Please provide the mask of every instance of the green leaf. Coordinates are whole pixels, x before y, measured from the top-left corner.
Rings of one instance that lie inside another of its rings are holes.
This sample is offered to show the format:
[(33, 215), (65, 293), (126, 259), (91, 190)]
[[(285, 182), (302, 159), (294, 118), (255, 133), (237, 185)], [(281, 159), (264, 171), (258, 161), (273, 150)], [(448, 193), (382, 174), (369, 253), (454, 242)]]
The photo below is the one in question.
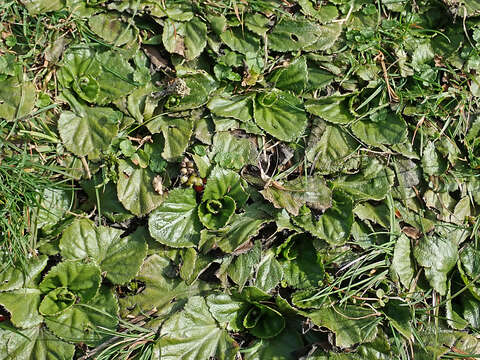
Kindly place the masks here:
[(339, 177), (333, 180), (334, 187), (339, 188), (353, 196), (354, 200), (381, 200), (385, 198), (393, 183), (393, 179), (394, 175), (392, 170), (383, 166), (377, 159), (368, 159), (366, 163), (358, 173), (353, 175)]
[(56, 359), (67, 360), (73, 359), (75, 351), (75, 346), (62, 341), (55, 337), (42, 326), (37, 326), (21, 331), (20, 333), (2, 328), (0, 328), (0, 360), (52, 360)]
[(455, 266), (458, 256), (457, 245), (449, 239), (442, 238), (437, 236), (425, 236), (420, 240), (418, 244), (414, 249), (414, 256), (418, 263), (425, 268), (425, 275), (431, 286), (442, 295), (445, 295), (447, 290), (446, 284), (448, 272)]
[(243, 320), (243, 324), (251, 334), (259, 338), (264, 339), (272, 338), (280, 334), (285, 327), (285, 319), (279, 312), (268, 306), (257, 303), (253, 303)]
[(122, 116), (119, 112), (107, 107), (88, 107), (77, 103), (73, 112), (67, 111), (62, 112), (58, 121), (58, 129), (61, 138), (66, 148), (77, 156), (88, 156), (93, 159), (98, 158), (101, 152), (107, 149), (118, 131), (118, 124)]
[(76, 299), (75, 295), (65, 287), (59, 287), (59, 288), (52, 290), (46, 294), (41, 303), (38, 310), (43, 315), (47, 316), (52, 315), (56, 315), (69, 308), (75, 303)]
[(392, 326), (404, 336), (408, 339), (412, 339), (413, 337), (412, 328), (410, 323), (411, 317), (411, 312), (407, 304), (395, 299), (390, 299), (386, 304), (384, 308), (384, 313), (387, 317)]
[(283, 90), (289, 90), (294, 92), (298, 94), (304, 90), (308, 82), (308, 74), (306, 61), (305, 57), (299, 57), (286, 67), (282, 69), (276, 71), (270, 80), (274, 83), (276, 88)]
[[(38, 309), (40, 302), (41, 293), (39, 289), (23, 288), (21, 289), (0, 293), (0, 303), (11, 315), (10, 320), (17, 328), (30, 328), (38, 325), (43, 322), (43, 317), (39, 314)], [(0, 352), (0, 359), (1, 357), (1, 350)]]
[(266, 359), (277, 360), (298, 360), (298, 356), (296, 353), (299, 349), (303, 348), (304, 344), (300, 335), (297, 331), (291, 328), (287, 328), (280, 334), (272, 339), (262, 339), (257, 341), (245, 354), (245, 360), (262, 360)]
[(36, 219), (36, 224), (38, 228), (50, 228), (59, 222), (67, 211), (70, 209), (72, 199), (72, 195), (71, 191), (53, 188), (46, 188), (43, 192)]
[(18, 119), (31, 113), (34, 107), (36, 99), (36, 90), (33, 83), (25, 80), (14, 77), (10, 77), (4, 80), (0, 80), (0, 117), (8, 121), (12, 121)]
[(196, 281), (203, 271), (205, 271), (211, 264), (215, 260), (207, 254), (199, 253), (193, 248), (185, 248), (181, 254), (182, 262), (179, 275), (183, 279), (184, 279), (187, 285), (190, 285)]
[(212, 159), (219, 165), (224, 168), (239, 170), (244, 166), (249, 164), (252, 165), (256, 164), (256, 160), (258, 151), (248, 139), (237, 137), (229, 132), (217, 132), (213, 138), (212, 150), (209, 154), (210, 159)]
[(36, 15), (53, 11), (61, 10), (64, 6), (64, 0), (22, 0), (22, 3), (26, 8), (30, 15)]
[(401, 282), (405, 288), (409, 289), (412, 280), (414, 275), (414, 266), (411, 254), (411, 248), (409, 239), (406, 235), (402, 234), (397, 240), (395, 245), (391, 268), (397, 274)]
[(237, 316), (246, 310), (246, 306), (249, 306), (245, 302), (237, 300), (231, 296), (226, 294), (212, 294), (206, 297), (206, 302), (210, 312), (217, 322), (223, 326), (228, 323), (233, 322)]
[(456, 310), (457, 310), (455, 305), (455, 309), (452, 303), (452, 297), (451, 280), (448, 280), (447, 284), (448, 288), (445, 308), (447, 322), (450, 327), (457, 330), (463, 330), (467, 325), (468, 327), (468, 322), (464, 319), (462, 317)]
[(245, 14), (245, 24), (248, 29), (256, 34), (263, 36), (266, 34), (269, 29), (268, 25), (270, 20), (262, 14), (258, 13), (250, 14), (252, 13), (249, 13)]
[(256, 275), (255, 286), (264, 291), (268, 292), (277, 286), (283, 277), (283, 270), (281, 264), (276, 260), (274, 251), (269, 249), (264, 255), (259, 263)]
[(407, 125), (400, 115), (385, 111), (381, 111), (371, 116), (369, 120), (362, 120), (357, 122), (352, 125), (352, 131), (358, 138), (369, 145), (375, 146), (379, 146), (383, 144), (390, 145), (399, 144), (405, 142), (407, 137)]
[(333, 95), (313, 100), (310, 100), (305, 103), (305, 107), (306, 111), (312, 114), (320, 117), (324, 120), (333, 123), (346, 124), (354, 120), (354, 116), (349, 109), (349, 102), (351, 95)]
[(183, 0), (177, 0), (175, 1), (167, 1), (161, 4), (146, 2), (145, 6), (151, 7), (152, 5), (154, 10), (152, 13), (154, 16), (163, 17), (167, 16), (168, 18), (179, 21), (187, 21), (191, 19), (194, 15), (192, 11), (192, 6), (191, 2)]
[(100, 264), (101, 269), (106, 272), (106, 277), (116, 284), (122, 284), (130, 280), (133, 276), (137, 274), (147, 253), (147, 245), (146, 240), (148, 236), (146, 229), (143, 227), (139, 227), (135, 232), (121, 239), (114, 243), (109, 247), (105, 257)]
[(74, 295), (79, 297), (81, 301), (85, 302), (90, 300), (95, 297), (100, 286), (101, 278), (100, 270), (96, 265), (70, 261), (65, 261), (51, 268), (39, 285), (39, 289), (45, 294), (63, 287), (71, 291)]
[(162, 352), (162, 359), (168, 360), (181, 359), (187, 360), (206, 359), (212, 357), (216, 357), (224, 359), (235, 359), (238, 351), (238, 345), (229, 336), (227, 332), (219, 327), (209, 311), (205, 301), (202, 297), (195, 296), (189, 299), (183, 310), (166, 320), (161, 329), (159, 342)]
[(447, 170), (448, 164), (446, 160), (440, 154), (436, 149), (435, 142), (429, 141), (425, 147), (423, 151), (422, 164), (422, 168), (425, 174), (430, 175), (441, 175)]
[(315, 42), (317, 38), (318, 27), (307, 21), (297, 21), (284, 18), (279, 22), (277, 23), (268, 37), (268, 44), (269, 48), (275, 51), (283, 52), (301, 50)]
[(254, 303), (258, 303), (264, 301), (271, 300), (271, 295), (270, 295), (256, 287), (252, 286), (247, 286), (249, 287), (244, 288), (241, 292), (237, 293), (238, 297), (252, 304)]
[(300, 226), (313, 235), (325, 240), (329, 243), (335, 245), (341, 245), (349, 238), (353, 222), (353, 203), (351, 198), (341, 191), (336, 190), (333, 194), (332, 203), (332, 207), (330, 208), (316, 220), (317, 216), (311, 212), (311, 210), (305, 207), (301, 211), (298, 217), (293, 218), (294, 223)]
[(213, 120), (215, 127), (216, 132), (223, 132), (231, 130), (243, 130), (247, 133), (257, 135), (264, 135), (264, 132), (252, 121), (247, 123), (231, 118), (221, 118), (213, 115)]
[(272, 185), (259, 192), (277, 208), (283, 208), (293, 215), (298, 215), (301, 207), (306, 204), (312, 208), (317, 210), (324, 211), (331, 206), (331, 190), (327, 187), (323, 178), (318, 176), (313, 176), (309, 177), (299, 177), (293, 180), (283, 183), (280, 188)]
[(253, 35), (250, 31), (246, 31), (239, 27), (235, 27), (227, 30), (220, 35), (221, 40), (231, 49), (245, 55), (254, 54), (258, 53), (260, 50), (260, 41), (258, 37)]
[(153, 186), (153, 180), (155, 175), (150, 169), (146, 168), (145, 169), (134, 165), (131, 161), (119, 160), (117, 190), (118, 198), (125, 208), (138, 216), (143, 216), (149, 213), (161, 204), (165, 196), (156, 192)]
[(425, 360), (431, 359), (433, 355), (438, 358), (450, 351), (453, 348), (457, 349), (458, 354), (464, 354), (473, 355), (479, 353), (479, 346), (480, 344), (476, 338), (469, 334), (459, 331), (443, 330), (438, 332), (432, 331), (434, 329), (426, 329), (417, 335), (423, 344), (415, 344), (413, 350), (416, 355), (416, 359)]
[(224, 196), (219, 199), (208, 199), (203, 201), (198, 208), (198, 213), (199, 219), (206, 228), (210, 229), (218, 229), (222, 228), (227, 224), (231, 217), (234, 213), (236, 209), (236, 205), (234, 200), (229, 196)]
[(92, 31), (106, 42), (118, 46), (120, 46), (135, 40), (136, 33), (133, 27), (120, 20), (118, 14), (112, 13), (102, 13), (90, 17), (88, 21), (89, 26)]
[(245, 192), (246, 182), (236, 173), (230, 170), (226, 170), (216, 166), (211, 172), (207, 180), (207, 181), (202, 198), (202, 201), (213, 199), (220, 199), (226, 196), (231, 197), (235, 202), (239, 210), (245, 205), (249, 195)]
[(63, 63), (57, 75), (60, 83), (64, 88), (72, 88), (83, 100), (103, 105), (129, 94), (135, 89), (136, 85), (134, 78), (135, 71), (129, 63), (127, 58), (121, 52), (112, 50), (111, 51), (97, 52), (87, 47), (75, 47), (66, 51), (63, 57)]
[(245, 253), (243, 253), (234, 258), (234, 259), (227, 269), (228, 276), (239, 286), (239, 291), (241, 291), (249, 278), (251, 277), (257, 265), (260, 261), (261, 257), (261, 246), (259, 241), (256, 241), (252, 249)]
[(480, 252), (475, 243), (468, 243), (464, 248), (460, 255), (460, 260), (465, 274), (472, 279), (474, 279), (478, 277), (480, 273), (480, 258), (479, 256)]
[(47, 264), (48, 258), (45, 254), (31, 259), (24, 264), (24, 268), (19, 264), (14, 263), (4, 269), (0, 273), (0, 292), (19, 289), (23, 287), (26, 288), (32, 288), (36, 287), (36, 280)]
[(169, 118), (159, 117), (147, 123), (147, 127), (152, 134), (161, 132), (165, 141), (164, 147), (161, 156), (168, 161), (177, 161), (183, 154), (187, 147), (193, 131), (194, 120), (186, 118)]
[(342, 32), (342, 24), (339, 22), (321, 26), (316, 26), (314, 36), (316, 37), (316, 41), (312, 44), (307, 46), (303, 51), (324, 51), (329, 49), (334, 46), (336, 41), (339, 39)]
[(100, 86), (100, 91), (96, 103), (103, 105), (116, 100), (129, 94), (140, 84), (135, 81), (135, 70), (130, 64), (127, 57), (119, 51), (107, 51), (96, 54), (96, 59), (102, 70), (98, 75), (92, 72), (89, 74), (96, 78)]
[[(358, 360), (363, 359), (372, 359), (374, 358), (378, 360), (390, 360), (392, 355), (397, 353), (396, 349), (390, 346), (389, 338), (385, 335), (383, 331), (379, 330), (376, 338), (371, 342), (362, 344), (357, 348)], [(344, 360), (348, 360), (348, 354), (344, 354), (347, 358)]]
[(173, 247), (192, 247), (198, 244), (199, 237), (199, 232), (201, 228), (201, 224), (198, 218), (197, 211), (196, 193), (194, 189), (190, 188), (182, 189), (178, 188), (169, 192), (168, 196), (162, 204), (154, 211), (149, 215), (149, 230), (152, 237), (161, 243)]
[(74, 260), (93, 259), (100, 267), (105, 276), (115, 284), (123, 284), (133, 278), (139, 270), (147, 251), (144, 229), (140, 228), (132, 234), (122, 238), (120, 238), (122, 231), (117, 229), (102, 226), (96, 227), (89, 219), (76, 219), (64, 232), (59, 245), (62, 255), (65, 259)]
[(237, 95), (228, 97), (226, 96), (216, 96), (211, 99), (207, 105), (207, 106), (213, 114), (220, 116), (231, 117), (239, 120), (245, 122), (249, 122), (253, 121), (253, 108), (252, 95)]
[(213, 31), (218, 35), (222, 33), (226, 30), (227, 22), (226, 17), (220, 14), (208, 14), (207, 17)]
[(465, 296), (462, 296), (461, 300), (461, 304), (463, 305), (462, 313), (463, 317), (468, 323), (471, 327), (476, 328), (480, 327), (480, 304), (478, 300), (469, 294)]
[[(116, 187), (113, 182), (110, 181), (99, 189), (98, 190), (98, 200), (100, 204), (101, 214), (113, 222), (122, 222), (135, 216), (128, 211), (127, 211), (120, 201), (118, 199)], [(97, 176), (93, 176), (91, 180), (81, 181), (80, 183), (83, 189), (87, 194), (92, 205), (97, 203), (97, 193), (95, 188), (96, 184), (101, 183), (101, 178)]]
[(88, 102), (95, 102), (99, 95), (100, 87), (97, 81), (93, 76), (89, 75), (84, 75), (77, 79), (72, 83), (72, 89), (84, 100)]
[(184, 56), (187, 60), (191, 60), (199, 56), (205, 47), (207, 38), (207, 28), (205, 24), (196, 17), (188, 22), (182, 23), (169, 20), (165, 21), (163, 31), (162, 39), (166, 50), (171, 53), (175, 53)]
[(478, 279), (480, 274), (479, 251), (476, 244), (472, 242), (467, 244), (465, 246), (460, 254), (460, 261), (458, 264), (458, 268), (462, 279), (467, 286), (471, 294), (478, 300), (480, 299), (480, 288), (478, 285)]
[(228, 226), (217, 234), (218, 239), (217, 242), (218, 247), (223, 251), (227, 253), (232, 253), (243, 245), (259, 232), (263, 224), (273, 221), (272, 211), (262, 204), (254, 204), (247, 206), (243, 214), (234, 214)]
[(312, 92), (310, 91), (321, 90), (327, 86), (335, 79), (335, 75), (328, 71), (322, 69), (313, 64), (307, 62), (308, 68), (308, 78), (307, 91)]
[(60, 338), (70, 342), (83, 342), (91, 346), (97, 345), (103, 341), (109, 336), (105, 334), (106, 333), (98, 328), (101, 327), (111, 330), (116, 328), (118, 321), (117, 313), (118, 309), (117, 301), (112, 290), (102, 286), (95, 298), (83, 304), (82, 303), (76, 304), (56, 316), (49, 316), (44, 319), (47, 326), (54, 334)]
[(286, 244), (287, 248), (283, 250), (285, 260), (281, 262), (283, 269), (285, 282), (291, 287), (301, 289), (319, 286), (317, 285), (324, 279), (324, 268), (321, 254), (317, 251), (313, 245), (312, 239), (304, 234), (296, 234), (288, 238)]
[[(388, 205), (384, 202), (377, 204), (373, 204), (369, 202), (364, 202), (356, 205), (354, 209), (354, 213), (356, 217), (363, 221), (367, 220), (371, 222), (379, 225), (386, 229), (390, 229), (390, 211)], [(391, 231), (399, 231), (400, 229), (393, 224)]]
[(98, 81), (98, 76), (102, 71), (101, 66), (95, 58), (95, 54), (90, 48), (81, 48), (73, 50), (67, 51), (63, 56), (62, 66), (58, 72), (58, 78), (61, 85), (65, 87), (70, 87), (84, 100), (90, 102), (96, 101), (99, 95), (100, 89), (100, 85)]
[(216, 87), (215, 80), (209, 75), (204, 72), (200, 72), (195, 74), (190, 75), (180, 78), (185, 82), (185, 86), (189, 89), (189, 92), (183, 95), (174, 94), (169, 96), (164, 106), (169, 112), (189, 110), (197, 108), (207, 103), (209, 99), (209, 95)]
[(303, 108), (303, 102), (299, 99), (289, 93), (277, 90), (273, 90), (269, 92), (257, 94), (254, 103), (254, 117), (257, 125), (271, 135), (283, 141), (293, 141), (303, 134), (307, 125), (307, 119), (306, 114)]
[(124, 298), (120, 299), (122, 310), (124, 316), (131, 313), (136, 314), (147, 311), (149, 311), (155, 307), (160, 311), (166, 306), (168, 311), (168, 304), (174, 299), (179, 300), (186, 299), (198, 294), (202, 290), (208, 290), (209, 286), (201, 281), (195, 281), (192, 285), (188, 285), (182, 280), (176, 276), (172, 277), (171, 272), (169, 259), (158, 254), (154, 254), (145, 260), (138, 275), (136, 276), (136, 280), (144, 283), (145, 287), (141, 292), (136, 295), (130, 295)]
[(359, 145), (358, 143), (349, 133), (339, 126), (328, 124), (320, 119), (313, 127), (308, 141), (306, 157), (321, 174), (329, 174), (343, 170), (348, 170), (356, 167), (358, 163), (358, 159), (354, 156)]
[(376, 316), (377, 314), (370, 309), (355, 305), (337, 306), (333, 305), (316, 311), (308, 313), (304, 313), (315, 325), (325, 327), (331, 330), (335, 333), (335, 345), (342, 348), (351, 346), (355, 344), (372, 341), (377, 336), (377, 328), (378, 322)]
[(333, 5), (323, 5), (316, 10), (311, 1), (312, 0), (299, 0), (298, 3), (301, 6), (303, 14), (313, 17), (322, 23), (330, 21), (334, 19), (338, 16), (338, 12), (337, 8)]

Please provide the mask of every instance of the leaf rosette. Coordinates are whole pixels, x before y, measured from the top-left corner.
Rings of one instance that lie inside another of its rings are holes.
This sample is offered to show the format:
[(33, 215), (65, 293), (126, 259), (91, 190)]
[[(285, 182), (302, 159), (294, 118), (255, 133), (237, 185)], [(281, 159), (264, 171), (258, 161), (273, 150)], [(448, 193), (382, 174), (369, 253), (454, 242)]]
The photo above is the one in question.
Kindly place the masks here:
[(46, 295), (40, 304), (39, 310), (42, 315), (55, 315), (60, 313), (71, 307), (76, 302), (86, 302), (95, 297), (100, 286), (101, 277), (100, 270), (97, 266), (90, 264), (85, 264), (77, 262), (66, 261), (51, 269), (39, 285), (39, 289)]
[(265, 302), (271, 299), (271, 296), (258, 288), (254, 287), (246, 287), (237, 297), (245, 302), (238, 312), (235, 319), (235, 325), (241, 329), (243, 328), (248, 330), (253, 335), (259, 338), (264, 339), (272, 338), (280, 334), (285, 327), (285, 319), (279, 311), (270, 306), (265, 304)]
[(208, 179), (202, 199), (202, 202), (198, 208), (198, 215), (200, 220), (205, 227), (212, 230), (223, 228), (230, 220), (235, 211), (243, 206), (248, 198), (248, 196), (244, 190), (242, 185), (242, 181), (239, 175), (232, 171), (222, 169), (219, 167), (215, 167)]
[(199, 218), (203, 225), (209, 229), (219, 229), (225, 226), (228, 222), (235, 211), (236, 207), (235, 201), (229, 196), (225, 196), (220, 199), (210, 199), (203, 202), (199, 205), (198, 212)]

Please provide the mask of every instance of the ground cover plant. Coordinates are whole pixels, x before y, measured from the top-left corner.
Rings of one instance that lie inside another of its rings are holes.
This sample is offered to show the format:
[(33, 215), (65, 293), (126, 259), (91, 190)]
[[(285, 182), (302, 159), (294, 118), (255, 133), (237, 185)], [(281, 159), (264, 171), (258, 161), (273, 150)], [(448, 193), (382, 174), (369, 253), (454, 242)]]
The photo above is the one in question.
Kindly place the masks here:
[(480, 246), (478, 242), (480, 193), (480, 2), (476, 0), (300, 0), (296, 1), (248, 0), (194, 1), (178, 0), (4, 0), (0, 8), (0, 359), (317, 359), (423, 359), (472, 358), (480, 356)]

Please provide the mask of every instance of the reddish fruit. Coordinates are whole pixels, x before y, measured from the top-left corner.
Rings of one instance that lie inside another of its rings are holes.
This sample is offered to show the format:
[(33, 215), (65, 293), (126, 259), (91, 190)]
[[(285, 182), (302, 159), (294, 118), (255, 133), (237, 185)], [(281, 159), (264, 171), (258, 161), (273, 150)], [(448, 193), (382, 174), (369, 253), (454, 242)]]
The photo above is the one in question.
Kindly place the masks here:
[(202, 185), (194, 185), (193, 187), (196, 192), (202, 192), (204, 190), (204, 186)]

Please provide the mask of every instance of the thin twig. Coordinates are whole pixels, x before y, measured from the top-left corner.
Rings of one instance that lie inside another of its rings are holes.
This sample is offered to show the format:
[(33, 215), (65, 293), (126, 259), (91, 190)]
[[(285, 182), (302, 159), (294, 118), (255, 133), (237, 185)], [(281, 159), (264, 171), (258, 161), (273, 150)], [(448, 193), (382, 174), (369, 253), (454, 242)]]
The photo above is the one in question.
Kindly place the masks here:
[(385, 59), (384, 55), (380, 50), (379, 53), (374, 59), (380, 62), (382, 69), (385, 82), (387, 87), (387, 91), (390, 99), (390, 102), (398, 102), (399, 100), (398, 96), (397, 95), (390, 85), (389, 80), (387, 69), (385, 63)]
[(85, 157), (83, 155), (81, 158), (81, 161), (84, 167), (87, 174), (87, 178), (90, 179), (91, 179), (91, 173), (87, 162)]

